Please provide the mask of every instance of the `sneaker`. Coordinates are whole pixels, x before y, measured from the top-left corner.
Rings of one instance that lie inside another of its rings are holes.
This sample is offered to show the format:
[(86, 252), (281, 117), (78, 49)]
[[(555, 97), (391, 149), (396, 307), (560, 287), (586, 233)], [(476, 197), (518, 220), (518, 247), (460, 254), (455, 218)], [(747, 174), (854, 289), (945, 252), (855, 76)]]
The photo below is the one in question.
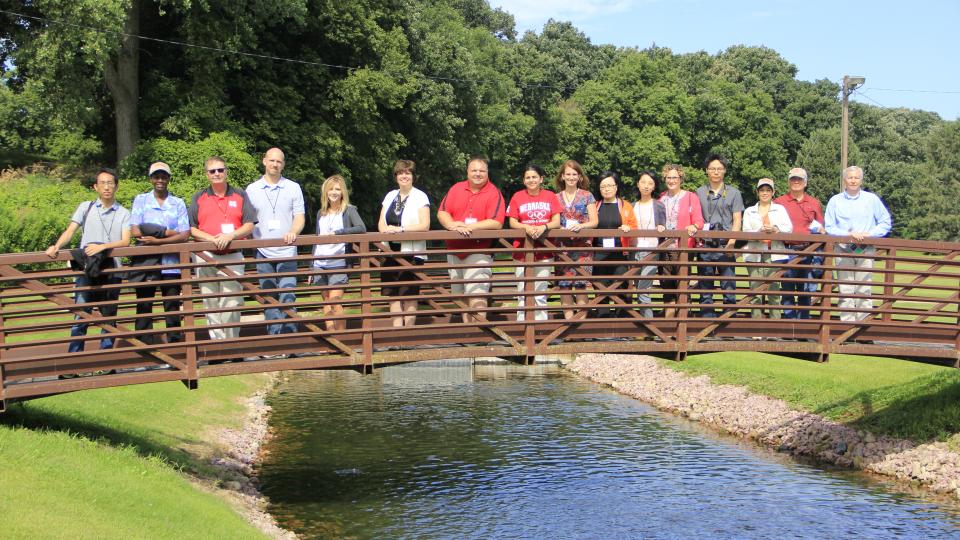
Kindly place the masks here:
[(258, 358), (268, 360), (275, 359), (284, 359), (289, 357), (289, 355), (284, 353), (280, 353), (282, 354), (263, 355)]

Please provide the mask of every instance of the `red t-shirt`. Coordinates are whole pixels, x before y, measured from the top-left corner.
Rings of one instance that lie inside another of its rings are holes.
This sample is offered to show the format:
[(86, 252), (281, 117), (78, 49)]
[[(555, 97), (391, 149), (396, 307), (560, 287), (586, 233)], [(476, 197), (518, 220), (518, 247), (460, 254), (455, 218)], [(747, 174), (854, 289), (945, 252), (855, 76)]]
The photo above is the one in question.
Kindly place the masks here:
[[(494, 219), (502, 224), (505, 217), (505, 204), (502, 194), (489, 180), (477, 193), (471, 191), (469, 181), (462, 181), (452, 186), (438, 207), (438, 211), (444, 211), (450, 214), (453, 220), (469, 223), (490, 219)], [(492, 240), (455, 239), (447, 241), (447, 248), (452, 249), (480, 249), (489, 248), (492, 244)], [(463, 253), (462, 258), (467, 255)]]
[[(563, 210), (555, 193), (542, 188), (536, 196), (532, 196), (524, 189), (513, 195), (507, 208), (506, 216), (518, 220), (521, 224), (538, 226), (548, 224), (553, 215), (560, 214)], [(534, 260), (543, 260), (552, 258), (552, 253), (537, 253)], [(524, 253), (514, 253), (513, 258), (518, 261), (523, 261)], [(514, 246), (518, 248), (523, 245), (523, 240), (514, 240)], [(539, 240), (535, 242), (535, 246), (542, 247), (543, 243)]]
[(785, 208), (793, 226), (793, 234), (810, 234), (809, 226), (814, 219), (820, 223), (820, 232), (823, 233), (824, 217), (820, 202), (815, 198), (807, 194), (804, 195), (802, 201), (798, 201), (788, 193), (775, 199), (774, 202), (781, 205)]

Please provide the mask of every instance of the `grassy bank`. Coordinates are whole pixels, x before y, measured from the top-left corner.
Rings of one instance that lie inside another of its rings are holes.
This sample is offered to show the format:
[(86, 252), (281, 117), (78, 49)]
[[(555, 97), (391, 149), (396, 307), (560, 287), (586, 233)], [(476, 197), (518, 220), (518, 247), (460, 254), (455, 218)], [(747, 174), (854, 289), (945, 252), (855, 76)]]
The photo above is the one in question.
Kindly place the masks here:
[(0, 535), (5, 538), (263, 538), (262, 534), (252, 526), (223, 499), (199, 487), (188, 475), (214, 485), (217, 473), (206, 463), (218, 451), (213, 435), (223, 427), (237, 427), (245, 416), (241, 398), (250, 394), (267, 382), (263, 375), (203, 380), (199, 390), (190, 392), (177, 382), (88, 391), (41, 399), (13, 406), (0, 419)]
[(739, 352), (693, 355), (684, 362), (664, 361), (662, 365), (694, 375), (706, 374), (716, 383), (746, 386), (753, 392), (781, 399), (795, 407), (878, 434), (911, 439), (918, 442), (947, 441), (954, 450), (960, 451), (960, 370), (900, 360), (846, 355), (831, 355), (829, 362), (822, 364), (761, 353)]

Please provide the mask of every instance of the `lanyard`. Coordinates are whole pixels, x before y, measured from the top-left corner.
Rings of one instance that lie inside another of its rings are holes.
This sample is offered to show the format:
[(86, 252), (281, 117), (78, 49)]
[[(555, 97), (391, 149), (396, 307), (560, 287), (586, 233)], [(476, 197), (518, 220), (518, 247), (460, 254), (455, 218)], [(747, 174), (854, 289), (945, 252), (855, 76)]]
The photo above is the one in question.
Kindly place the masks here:
[(110, 222), (110, 226), (111, 227), (107, 228), (103, 220), (102, 214), (98, 209), (97, 215), (100, 221), (102, 229), (106, 232), (105, 236), (106, 242), (111, 242), (111, 233), (115, 223), (116, 219), (116, 213), (113, 209), (113, 206), (106, 211), (112, 212)]

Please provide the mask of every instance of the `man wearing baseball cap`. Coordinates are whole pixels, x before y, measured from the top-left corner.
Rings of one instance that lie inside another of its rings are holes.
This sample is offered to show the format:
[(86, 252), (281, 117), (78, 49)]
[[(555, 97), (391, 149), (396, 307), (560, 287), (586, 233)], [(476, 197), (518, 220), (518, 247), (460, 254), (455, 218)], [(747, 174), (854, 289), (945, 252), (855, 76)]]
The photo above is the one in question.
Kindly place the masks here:
[[(148, 168), (148, 176), (153, 187), (151, 191), (135, 196), (131, 213), (131, 234), (138, 245), (153, 246), (184, 242), (189, 238), (190, 228), (186, 206), (183, 200), (169, 193), (168, 187), (171, 176), (171, 168), (165, 162), (155, 162)], [(153, 300), (158, 288), (161, 294), (167, 329), (181, 327), (180, 311), (182, 302), (172, 297), (180, 296), (182, 284), (169, 282), (181, 279), (181, 270), (177, 266), (180, 262), (179, 253), (168, 253), (160, 255), (145, 255), (132, 258), (132, 266), (150, 267), (161, 266), (161, 269), (133, 270), (127, 281), (134, 287), (138, 302), (136, 310), (138, 316), (134, 328), (139, 331), (152, 329)], [(182, 333), (165, 333), (168, 342), (182, 341)], [(143, 342), (152, 343), (159, 341), (152, 336), (141, 336)]]
[[(774, 202), (784, 207), (792, 223), (794, 234), (823, 234), (824, 217), (822, 207), (818, 200), (805, 192), (808, 181), (808, 174), (804, 169), (798, 167), (790, 170), (788, 174), (789, 189), (787, 193), (775, 199)], [(793, 268), (784, 275), (788, 278), (799, 278), (806, 281), (800, 282), (787, 281), (782, 284), (782, 305), (807, 307), (811, 306), (813, 297), (807, 293), (817, 293), (818, 285), (816, 280), (822, 277), (823, 257), (818, 255), (804, 256), (797, 264), (808, 266), (814, 266), (818, 268)], [(783, 317), (794, 319), (810, 319), (810, 309), (789, 309), (784, 310)], [(806, 249), (810, 243), (792, 243), (786, 243), (785, 248), (798, 251)], [(805, 294), (792, 294), (797, 292)]]

